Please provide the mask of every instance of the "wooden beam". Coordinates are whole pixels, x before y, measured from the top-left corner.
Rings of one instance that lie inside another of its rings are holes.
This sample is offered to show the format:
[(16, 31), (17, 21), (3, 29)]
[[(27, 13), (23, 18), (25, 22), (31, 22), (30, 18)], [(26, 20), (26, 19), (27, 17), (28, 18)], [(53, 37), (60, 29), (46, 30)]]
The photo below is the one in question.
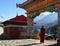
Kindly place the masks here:
[[(25, 10), (29, 11), (33, 10), (37, 8), (45, 5), (55, 1), (56, 0), (51, 0), (47, 1), (49, 0), (45, 0), (41, 2), (40, 2), (36, 0), (32, 2), (32, 1), (30, 2), (34, 3), (36, 1), (37, 1), (35, 6), (35, 4), (34, 4), (30, 6), (31, 3), (28, 4), (28, 2), (27, 5), (23, 5), (26, 3), (20, 4), (15, 5), (20, 8), (24, 8)], [(29, 7), (26, 6), (28, 5)], [(26, 8), (25, 9), (25, 7), (26, 7)]]
[(26, 5), (33, 1), (34, 0), (29, 0), (21, 4), (16, 4), (17, 7), (22, 8)]
[[(51, 3), (44, 6), (38, 8), (34, 10), (31, 10), (31, 12), (35, 12), (42, 9), (49, 7), (56, 4), (56, 3), (60, 1), (60, 0), (58, 0), (56, 1)], [(44, 11), (44, 10), (43, 9), (43, 11)]]
[[(58, 0), (54, 2), (46, 5), (38, 8), (30, 11), (29, 13), (37, 12), (41, 13), (42, 12), (51, 10), (51, 8), (55, 8), (60, 6), (60, 0)], [(60, 12), (58, 9), (57, 12)], [(55, 11), (56, 11), (56, 10), (55, 9)]]
[(39, 3), (31, 7), (26, 9), (28, 11), (30, 11), (38, 8), (46, 5), (51, 3), (55, 1), (56, 0), (48, 0), (50, 1), (47, 0), (43, 1), (40, 3), (36, 2)]

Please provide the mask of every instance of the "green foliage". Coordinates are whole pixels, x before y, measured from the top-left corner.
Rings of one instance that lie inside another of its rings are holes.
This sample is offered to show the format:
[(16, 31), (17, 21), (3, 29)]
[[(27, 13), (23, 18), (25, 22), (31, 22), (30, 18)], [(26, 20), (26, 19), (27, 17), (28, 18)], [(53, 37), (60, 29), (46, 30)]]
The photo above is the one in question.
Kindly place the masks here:
[(35, 30), (34, 32), (35, 34), (39, 34), (39, 30)]

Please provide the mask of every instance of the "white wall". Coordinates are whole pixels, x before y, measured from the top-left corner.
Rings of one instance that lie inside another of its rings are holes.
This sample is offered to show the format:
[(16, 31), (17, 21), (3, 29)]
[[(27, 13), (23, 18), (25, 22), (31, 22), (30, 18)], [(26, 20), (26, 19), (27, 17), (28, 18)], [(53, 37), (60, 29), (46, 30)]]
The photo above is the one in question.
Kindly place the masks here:
[(4, 31), (3, 26), (2, 28), (0, 25), (0, 36)]

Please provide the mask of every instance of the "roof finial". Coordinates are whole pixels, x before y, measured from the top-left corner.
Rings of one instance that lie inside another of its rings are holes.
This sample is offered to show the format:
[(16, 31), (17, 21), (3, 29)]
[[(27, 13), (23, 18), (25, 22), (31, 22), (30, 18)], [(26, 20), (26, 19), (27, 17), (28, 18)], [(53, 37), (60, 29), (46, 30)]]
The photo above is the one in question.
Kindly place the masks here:
[(18, 12), (16, 16), (17, 18), (18, 14)]

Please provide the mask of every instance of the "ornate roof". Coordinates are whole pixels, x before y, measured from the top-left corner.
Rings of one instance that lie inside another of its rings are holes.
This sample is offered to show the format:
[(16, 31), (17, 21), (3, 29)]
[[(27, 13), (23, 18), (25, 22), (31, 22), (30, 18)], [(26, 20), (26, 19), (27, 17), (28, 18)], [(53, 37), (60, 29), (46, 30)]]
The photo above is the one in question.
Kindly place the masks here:
[(37, 0), (39, 1), (35, 0), (29, 0), (21, 4), (17, 4), (16, 6), (20, 8), (23, 8), (28, 11), (35, 9), (39, 7), (45, 6), (46, 5), (50, 3), (56, 1), (54, 0), (48, 0), (50, 1), (46, 0)]
[(25, 15), (19, 15), (21, 16), (17, 16), (6, 21), (5, 21), (1, 23), (12, 22), (24, 22), (22, 23), (27, 22), (27, 17), (23, 16)]

